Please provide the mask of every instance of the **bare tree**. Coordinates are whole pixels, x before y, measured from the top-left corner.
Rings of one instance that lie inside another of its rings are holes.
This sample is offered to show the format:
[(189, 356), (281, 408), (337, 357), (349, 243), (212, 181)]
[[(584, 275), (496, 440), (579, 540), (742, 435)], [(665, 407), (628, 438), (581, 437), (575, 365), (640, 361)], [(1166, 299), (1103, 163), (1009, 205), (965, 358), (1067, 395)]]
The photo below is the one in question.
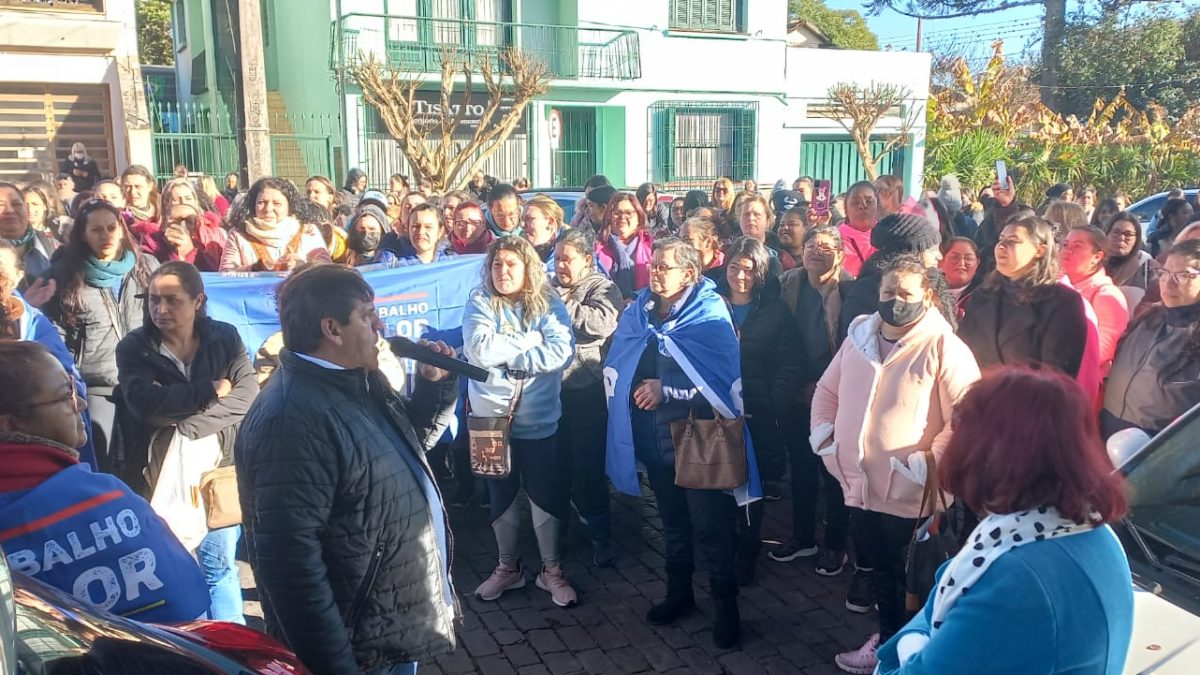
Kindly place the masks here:
[[(923, 106), (914, 104), (911, 90), (899, 85), (872, 83), (865, 87), (847, 83), (838, 83), (830, 88), (828, 94), (832, 116), (850, 134), (868, 177), (873, 181), (878, 177), (878, 166), (882, 159), (894, 149), (903, 147), (909, 143), (911, 131), (923, 113)], [(871, 145), (872, 138), (882, 119), (890, 115), (896, 116), (899, 121), (896, 131), (884, 135), (884, 143), (878, 152), (872, 152)]]
[[(451, 47), (441, 51), (439, 104), (429, 115), (429, 107), (418, 105), (418, 93), (427, 82), (424, 74), (407, 71), (381, 63), (374, 55), (361, 56), (349, 72), (363, 92), (363, 99), (378, 111), (385, 125), (418, 176), (428, 178), (438, 192), (460, 189), (483, 164), (513, 133), (530, 101), (549, 90), (549, 70), (544, 62), (518, 49), (502, 48), (494, 54), (474, 53), (464, 56)], [(472, 103), (476, 71), (487, 95), (487, 103), (480, 107)], [(471, 136), (465, 138), (458, 132), (469, 112), (478, 122)], [(455, 88), (460, 74), (462, 78), (461, 88)]]

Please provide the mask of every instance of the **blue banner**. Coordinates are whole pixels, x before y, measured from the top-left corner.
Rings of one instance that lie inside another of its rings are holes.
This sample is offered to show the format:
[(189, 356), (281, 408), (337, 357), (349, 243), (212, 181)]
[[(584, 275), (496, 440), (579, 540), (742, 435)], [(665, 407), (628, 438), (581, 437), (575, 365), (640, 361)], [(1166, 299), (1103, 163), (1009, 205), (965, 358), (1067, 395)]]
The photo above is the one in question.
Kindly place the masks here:
[[(376, 309), (384, 325), (384, 337), (401, 336), (415, 340), (428, 335), (460, 347), (462, 311), (472, 290), (479, 285), (483, 255), (457, 256), (450, 260), (426, 265), (415, 265), (388, 269), (367, 267), (359, 268), (375, 292)], [(236, 327), (251, 354), (255, 353), (264, 341), (279, 330), (275, 292), (287, 273), (227, 273), (204, 275), (205, 290), (208, 298), (208, 316)]]

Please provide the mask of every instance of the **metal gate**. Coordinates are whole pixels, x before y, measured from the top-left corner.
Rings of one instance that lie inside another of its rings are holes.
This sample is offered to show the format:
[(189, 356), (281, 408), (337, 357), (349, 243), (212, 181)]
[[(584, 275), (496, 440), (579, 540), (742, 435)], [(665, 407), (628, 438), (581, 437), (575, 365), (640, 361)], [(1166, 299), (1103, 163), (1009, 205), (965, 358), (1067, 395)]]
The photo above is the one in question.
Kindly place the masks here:
[(593, 175), (597, 174), (597, 157), (596, 146), (597, 136), (595, 107), (567, 107), (559, 108), (562, 124), (560, 145), (558, 150), (553, 151), (552, 158), (553, 186), (558, 187), (581, 187)]
[[(800, 175), (820, 179), (830, 179), (832, 191), (835, 195), (843, 192), (858, 181), (867, 180), (867, 175), (853, 141), (840, 137), (805, 137), (801, 142)], [(897, 148), (888, 153), (879, 164), (878, 175), (889, 174), (903, 176), (906, 156), (904, 148)], [(872, 141), (871, 150), (874, 154), (883, 148), (885, 141)]]

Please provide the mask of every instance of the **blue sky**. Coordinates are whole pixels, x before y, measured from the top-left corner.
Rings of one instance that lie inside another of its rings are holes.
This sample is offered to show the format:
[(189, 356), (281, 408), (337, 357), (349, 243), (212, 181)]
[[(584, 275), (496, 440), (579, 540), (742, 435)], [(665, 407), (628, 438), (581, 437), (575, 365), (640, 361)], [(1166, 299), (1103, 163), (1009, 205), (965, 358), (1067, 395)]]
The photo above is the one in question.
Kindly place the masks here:
[[(1042, 9), (1038, 4), (978, 16), (954, 19), (928, 20), (924, 22), (924, 48), (929, 49), (948, 42), (955, 43), (959, 52), (971, 57), (986, 58), (990, 53), (990, 44), (995, 38), (1004, 39), (1006, 54), (1015, 55), (1027, 49), (1031, 40), (1040, 36)], [(866, 17), (871, 28), (880, 39), (881, 48), (891, 43), (893, 49), (910, 50), (914, 49), (917, 30), (917, 20), (888, 10), (879, 15)], [(864, 13), (862, 0), (826, 0), (827, 5), (835, 9), (854, 9)], [(1067, 8), (1071, 12), (1074, 7), (1072, 2)]]

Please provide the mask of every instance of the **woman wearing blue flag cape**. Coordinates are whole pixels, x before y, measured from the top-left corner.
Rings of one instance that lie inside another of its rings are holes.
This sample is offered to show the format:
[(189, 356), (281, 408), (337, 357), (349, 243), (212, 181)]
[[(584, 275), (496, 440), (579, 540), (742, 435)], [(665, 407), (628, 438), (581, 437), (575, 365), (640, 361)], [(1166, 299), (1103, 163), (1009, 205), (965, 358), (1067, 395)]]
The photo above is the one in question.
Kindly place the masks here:
[(699, 252), (681, 240), (671, 237), (655, 242), (650, 270), (650, 287), (637, 293), (621, 318), (604, 366), (605, 386), (609, 404), (607, 439), (607, 473), (616, 488), (630, 495), (641, 495), (636, 464), (644, 463), (663, 523), (668, 591), (666, 600), (651, 608), (646, 617), (652, 624), (668, 624), (691, 612), (695, 607), (691, 577), (694, 571), (693, 524), (708, 566), (715, 609), (714, 644), (726, 649), (739, 642), (740, 628), (734, 558), (735, 524), (739, 507), (761, 498), (761, 486), (749, 433), (744, 432), (749, 477), (747, 483), (732, 491), (684, 489), (675, 485), (675, 453), (669, 423), (688, 417), (695, 410), (698, 416), (733, 418), (743, 415), (738, 342), (727, 307), (710, 280), (702, 278)]

